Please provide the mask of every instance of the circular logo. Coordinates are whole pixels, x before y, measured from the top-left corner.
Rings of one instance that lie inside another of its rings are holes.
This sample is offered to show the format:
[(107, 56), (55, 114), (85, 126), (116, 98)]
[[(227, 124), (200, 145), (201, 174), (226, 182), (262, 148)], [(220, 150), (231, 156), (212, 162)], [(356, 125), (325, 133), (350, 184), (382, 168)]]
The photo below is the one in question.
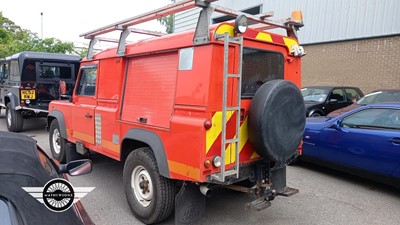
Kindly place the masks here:
[(52, 211), (57, 212), (62, 212), (70, 208), (72, 205), (74, 201), (74, 196), (75, 198), (73, 187), (69, 182), (63, 179), (56, 178), (51, 180), (44, 186), (43, 193), (43, 200), (46, 207)]

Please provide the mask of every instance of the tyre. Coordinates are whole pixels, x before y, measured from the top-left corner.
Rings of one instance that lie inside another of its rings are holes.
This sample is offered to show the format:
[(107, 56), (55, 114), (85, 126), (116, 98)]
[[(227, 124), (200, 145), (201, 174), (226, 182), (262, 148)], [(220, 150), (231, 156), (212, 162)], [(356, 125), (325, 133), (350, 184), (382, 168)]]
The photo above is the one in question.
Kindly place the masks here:
[(316, 112), (317, 113), (313, 113), (310, 117), (318, 117), (323, 116), (321, 114)]
[(57, 160), (61, 163), (65, 163), (66, 161), (66, 145), (67, 141), (63, 138), (61, 137), (60, 128), (57, 120), (55, 118), (51, 123), (49, 131), (49, 139), (50, 147), (53, 158)]
[(136, 218), (146, 224), (151, 224), (160, 222), (166, 219), (173, 212), (174, 206), (176, 188), (173, 181), (164, 177), (159, 174), (157, 163), (155, 158), (150, 148), (148, 147), (142, 147), (131, 152), (128, 156), (125, 162), (123, 174), (123, 183), (127, 200), (132, 211)]
[(13, 109), (11, 103), (9, 102), (6, 107), (6, 121), (7, 127), (10, 132), (18, 132), (22, 131), (24, 119), (23, 118), (20, 111), (15, 111), (17, 110)]
[(262, 85), (256, 92), (254, 96), (249, 110), (248, 123), (248, 128), (249, 142), (257, 153), (261, 156), (271, 161), (275, 161), (286, 162), (290, 157), (294, 155), (302, 139), (305, 126), (305, 107), (302, 95), (298, 87), (291, 82), (283, 80), (272, 80)]

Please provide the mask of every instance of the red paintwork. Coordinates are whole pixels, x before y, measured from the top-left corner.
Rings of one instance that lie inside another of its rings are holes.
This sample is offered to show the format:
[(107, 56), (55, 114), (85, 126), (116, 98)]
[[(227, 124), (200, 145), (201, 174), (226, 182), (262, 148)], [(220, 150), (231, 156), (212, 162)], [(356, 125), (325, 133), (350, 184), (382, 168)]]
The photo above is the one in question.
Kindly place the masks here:
[[(93, 60), (89, 61), (84, 59), (80, 66), (98, 64), (97, 84), (96, 95), (92, 97), (77, 96), (74, 91), (72, 102), (60, 101), (52, 101), (48, 109), (61, 111), (64, 115), (67, 131), (68, 141), (74, 142), (79, 141), (83, 142), (86, 147), (117, 160), (121, 160), (122, 139), (130, 128), (141, 128), (155, 133), (161, 138), (169, 163), (170, 177), (174, 179), (204, 182), (208, 174), (219, 171), (215, 168), (204, 168), (204, 161), (220, 153), (220, 147), (217, 143), (206, 155), (206, 130), (204, 126), (204, 120), (211, 120), (216, 111), (221, 111), (222, 96), (223, 46), (221, 42), (213, 41), (209, 44), (194, 47), (193, 70), (183, 71), (178, 70), (179, 49), (187, 47), (193, 47), (193, 31), (181, 33), (142, 41), (127, 46), (126, 57), (116, 57), (116, 49), (109, 49), (95, 55)], [(301, 67), (300, 58), (295, 58), (288, 53), (288, 47), (282, 42), (282, 36), (272, 35), (273, 40), (279, 40), (279, 43), (269, 43), (253, 39), (258, 31), (250, 29), (244, 34), (245, 39), (244, 46), (280, 52), (285, 56), (284, 78), (293, 82), (299, 87), (301, 82)], [(102, 140), (101, 145), (95, 145), (95, 128), (94, 123), (95, 113), (102, 116), (101, 136)], [(248, 163), (258, 159), (250, 159), (254, 152), (247, 141), (240, 155), (241, 164)], [(229, 72), (237, 72), (232, 68), (237, 68), (237, 47), (231, 46)], [(251, 100), (242, 100), (242, 107), (246, 118)], [(228, 136), (233, 137), (235, 123), (231, 120), (228, 125)], [(237, 83), (229, 80), (229, 93), (232, 93)], [(112, 135), (116, 135), (120, 138), (118, 145), (112, 143)], [(228, 101), (231, 106), (236, 97), (233, 93), (228, 97)], [(147, 123), (141, 123), (137, 120), (140, 116), (147, 118)], [(211, 29), (211, 34), (219, 27), (214, 25)], [(86, 113), (92, 115), (91, 119), (85, 118)], [(126, 82), (125, 93), (123, 83)]]

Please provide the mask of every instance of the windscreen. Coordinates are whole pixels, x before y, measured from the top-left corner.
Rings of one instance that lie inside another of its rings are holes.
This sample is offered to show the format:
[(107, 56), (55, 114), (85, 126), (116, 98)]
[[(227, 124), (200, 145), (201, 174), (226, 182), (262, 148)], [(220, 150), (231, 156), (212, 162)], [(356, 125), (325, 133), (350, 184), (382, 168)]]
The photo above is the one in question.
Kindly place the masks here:
[(277, 52), (273, 52), (250, 48), (244, 48), (243, 51), (242, 83), (242, 98), (249, 98), (253, 97), (258, 88), (263, 84), (268, 81), (276, 79), (284, 79), (284, 59), (282, 54)]

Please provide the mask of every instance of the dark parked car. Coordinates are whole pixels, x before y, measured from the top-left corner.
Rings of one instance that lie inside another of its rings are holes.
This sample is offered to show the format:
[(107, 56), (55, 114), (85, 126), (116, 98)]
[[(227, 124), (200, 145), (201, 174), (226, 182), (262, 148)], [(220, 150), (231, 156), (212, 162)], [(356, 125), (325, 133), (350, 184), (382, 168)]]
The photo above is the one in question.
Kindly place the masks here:
[(320, 116), (324, 116), (333, 111), (347, 106), (353, 104), (355, 101), (364, 96), (363, 92), (359, 88), (355, 87), (345, 87), (323, 86), (312, 86), (310, 87), (305, 87), (301, 89), (305, 104), (306, 108), (306, 116), (309, 117)]
[(307, 118), (306, 128), (304, 133), (302, 154), (299, 159), (312, 162), (322, 165), (330, 167), (350, 173), (366, 177), (395, 186), (400, 188), (400, 103), (398, 104), (379, 104), (360, 106), (360, 107), (336, 117), (323, 117)]
[(384, 89), (382, 90), (376, 90), (366, 95), (355, 103), (346, 107), (336, 110), (328, 114), (329, 117), (333, 117), (337, 116), (366, 104), (381, 103), (389, 103), (400, 102), (400, 89)]
[[(72, 225), (86, 225), (93, 224), (79, 200), (72, 207), (62, 212), (52, 212), (21, 187), (44, 187), (46, 183), (55, 178), (67, 177), (62, 173), (68, 173), (71, 175), (75, 175), (87, 173), (91, 171), (91, 161), (87, 160), (73, 161), (65, 165), (58, 165), (51, 159), (46, 154), (40, 147), (36, 145), (36, 141), (31, 138), (18, 134), (6, 132), (0, 132), (0, 224), (5, 225), (53, 225), (57, 224)], [(57, 193), (57, 190), (52, 193)]]
[(61, 98), (59, 88), (59, 80), (65, 81), (67, 94), (72, 94), (80, 63), (80, 57), (76, 55), (72, 55), (40, 52), (21, 52), (0, 60), (0, 111), (6, 108), (6, 122), (8, 130), (14, 132), (20, 132), (23, 128), (24, 119), (40, 117), (46, 117), (48, 113), (48, 106), (50, 101)]

